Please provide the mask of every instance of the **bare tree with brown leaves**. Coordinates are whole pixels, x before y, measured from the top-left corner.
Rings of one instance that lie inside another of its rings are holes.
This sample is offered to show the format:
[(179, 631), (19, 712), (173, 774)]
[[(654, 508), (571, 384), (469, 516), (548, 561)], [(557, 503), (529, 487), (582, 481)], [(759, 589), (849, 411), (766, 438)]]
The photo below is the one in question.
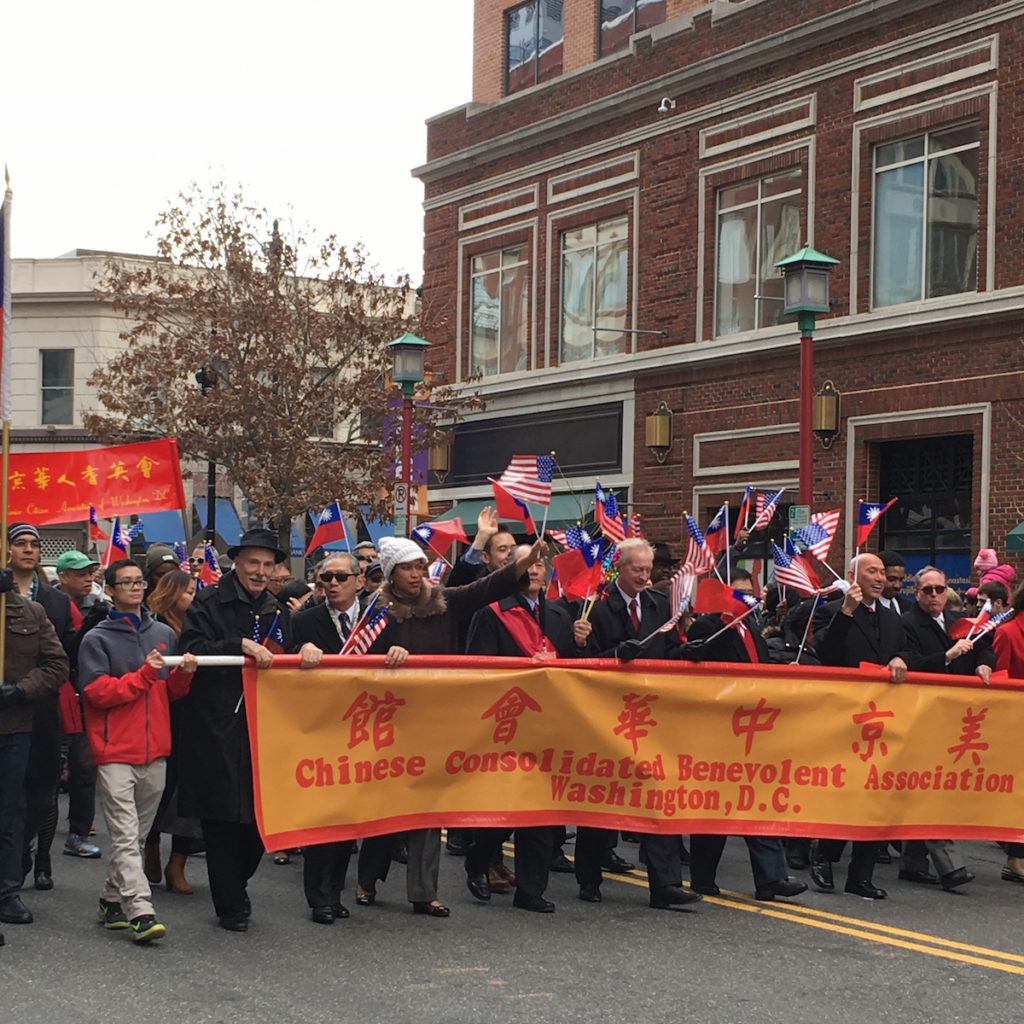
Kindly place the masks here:
[[(397, 434), (380, 441), (380, 427), (399, 392), (388, 383), (390, 359), (385, 343), (416, 327), (411, 318), (413, 293), (407, 280), (389, 286), (371, 266), (362, 246), (345, 247), (333, 235), (316, 244), (300, 236), (285, 241), (265, 210), (250, 205), (219, 182), (205, 191), (194, 183), (159, 219), (156, 261), (110, 260), (96, 292), (135, 325), (121, 335), (128, 347), (90, 377), (105, 411), (86, 416), (86, 428), (112, 443), (147, 435), (176, 436), (183, 455), (223, 466), (249, 502), (251, 511), (277, 523), (284, 537), (291, 517), (338, 499), (348, 511), (367, 504), (374, 513), (389, 515)], [(425, 447), (436, 439), (438, 417), (453, 419), (449, 397), (437, 390), (416, 408), (418, 438)], [(202, 390), (195, 379), (200, 370), (207, 387)]]

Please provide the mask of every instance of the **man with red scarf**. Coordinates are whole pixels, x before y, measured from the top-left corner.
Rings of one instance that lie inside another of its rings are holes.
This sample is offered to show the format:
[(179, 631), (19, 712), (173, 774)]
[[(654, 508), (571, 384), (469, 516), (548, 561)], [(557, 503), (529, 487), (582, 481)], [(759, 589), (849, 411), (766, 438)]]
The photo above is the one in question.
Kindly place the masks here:
[[(546, 565), (538, 561), (527, 569), (525, 586), (519, 593), (492, 603), (475, 613), (469, 628), (465, 653), (496, 657), (571, 658), (579, 651), (574, 640), (574, 625), (567, 611), (560, 606), (546, 603), (544, 599), (547, 577)], [(516, 889), (513, 906), (540, 913), (552, 913), (556, 905), (542, 897), (548, 882), (550, 865), (561, 837), (562, 828), (555, 826), (538, 826), (515, 829), (515, 863)], [(467, 887), (476, 899), (490, 900), (488, 868), (507, 835), (507, 829), (487, 828), (474, 830), (474, 839), (466, 854)], [(531, 548), (522, 544), (510, 557), (517, 559)]]

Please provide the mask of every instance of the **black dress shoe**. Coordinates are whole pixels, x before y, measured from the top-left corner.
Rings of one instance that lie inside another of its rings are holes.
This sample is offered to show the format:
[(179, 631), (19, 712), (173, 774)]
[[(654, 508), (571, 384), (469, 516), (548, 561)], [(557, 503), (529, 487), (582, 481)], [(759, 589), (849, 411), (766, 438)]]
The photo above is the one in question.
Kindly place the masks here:
[(570, 874), (574, 873), (574, 868), (572, 864), (562, 852), (556, 854), (549, 867), (549, 870), (554, 873), (565, 873)]
[(650, 898), (650, 907), (658, 909), (668, 909), (701, 901), (703, 897), (698, 891), (684, 889), (680, 886), (668, 886), (656, 890), (652, 890)]
[(901, 880), (927, 885), (939, 885), (940, 879), (926, 870), (920, 870), (900, 869), (897, 876)]
[(614, 851), (609, 851), (602, 860), (600, 865), (603, 870), (615, 873), (626, 873), (634, 869), (635, 865), (618, 856)]
[(350, 918), (350, 910), (341, 903), (337, 903), (332, 905), (331, 909), (336, 920)]
[(314, 923), (326, 925), (333, 925), (335, 921), (335, 916), (331, 906), (320, 906), (311, 908), (311, 918)]
[(18, 895), (12, 895), (0, 902), (0, 921), (12, 924), (25, 924), (32, 923), (33, 916)]
[(376, 895), (375, 891), (369, 891), (358, 889), (355, 898), (357, 905), (362, 906), (371, 906), (375, 904)]
[(810, 867), (810, 875), (813, 882), (818, 888), (824, 891), (834, 891), (834, 881), (831, 862), (819, 858), (812, 861)]
[(881, 900), (887, 898), (887, 892), (883, 889), (876, 887), (871, 881), (861, 881), (847, 880), (845, 887), (845, 892), (859, 897), (864, 899), (877, 900)]
[(553, 913), (555, 910), (555, 903), (539, 897), (535, 898), (522, 896), (517, 892), (513, 899), (513, 906), (522, 909), (539, 913)]
[(429, 902), (412, 902), (413, 914), (421, 914), (441, 918), (446, 918), (450, 916), (450, 909), (442, 904), (435, 905)]
[(247, 932), (249, 925), (249, 918), (244, 914), (234, 914), (219, 917), (219, 923), (220, 927), (226, 930), (236, 932)]
[(689, 887), (693, 891), (702, 895), (713, 896), (721, 896), (720, 888), (716, 884), (706, 885), (695, 885), (691, 880)]
[(42, 891), (48, 891), (53, 889), (54, 885), (52, 874), (51, 860), (49, 855), (37, 855), (35, 859), (34, 884), (35, 889)]
[(467, 887), (475, 899), (485, 902), (491, 900), (491, 890), (487, 872), (478, 874), (467, 874), (466, 879)]
[(774, 881), (755, 891), (755, 899), (763, 901), (771, 901), (778, 897), (792, 897), (807, 891), (808, 886), (803, 881), (788, 878)]
[(959, 886), (969, 883), (975, 879), (975, 875), (967, 871), (966, 867), (961, 867), (941, 876), (940, 881), (943, 889), (949, 891)]
[(1001, 871), (1001, 879), (1006, 881), (1020, 883), (1024, 883), (1024, 875), (1004, 866)]
[(586, 902), (595, 903), (602, 902), (602, 894), (599, 886), (593, 885), (581, 885), (579, 889), (579, 899)]

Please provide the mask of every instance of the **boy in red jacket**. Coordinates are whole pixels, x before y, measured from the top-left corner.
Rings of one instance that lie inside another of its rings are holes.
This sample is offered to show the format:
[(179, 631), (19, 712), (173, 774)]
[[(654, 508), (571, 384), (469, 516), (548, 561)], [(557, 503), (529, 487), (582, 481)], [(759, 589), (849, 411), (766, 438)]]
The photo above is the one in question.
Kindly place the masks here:
[(131, 558), (112, 562), (104, 576), (114, 606), (107, 617), (84, 637), (79, 654), (79, 684), (83, 687), (86, 727), (97, 772), (97, 792), (110, 834), (111, 856), (100, 904), (100, 922), (109, 929), (131, 929), (133, 941), (146, 942), (163, 937), (166, 928), (155, 919), (149, 883), (144, 872), (141, 845), (152, 824), (165, 783), (166, 760), (171, 744), (169, 701), (187, 695), (197, 663), (195, 656), (185, 654), (181, 666), (168, 674), (163, 657), (176, 654), (177, 636), (169, 626), (151, 619), (142, 604), (145, 586), (143, 572)]

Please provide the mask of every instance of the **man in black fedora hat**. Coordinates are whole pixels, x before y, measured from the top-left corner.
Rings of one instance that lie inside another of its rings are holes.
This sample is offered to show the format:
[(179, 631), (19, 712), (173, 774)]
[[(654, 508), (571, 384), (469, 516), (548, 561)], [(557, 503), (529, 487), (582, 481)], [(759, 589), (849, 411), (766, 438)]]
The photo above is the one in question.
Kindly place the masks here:
[[(242, 673), (239, 667), (199, 667), (186, 703), (179, 787), (179, 812), (201, 819), (211, 894), (221, 926), (230, 931), (247, 931), (250, 908), (246, 885), (258, 866), (264, 850), (255, 822), (252, 770), (248, 729), (243, 702)], [(215, 587), (203, 587), (185, 614), (179, 650), (199, 655), (244, 655), (253, 659), (259, 668), (268, 668), (273, 662), (274, 655), (290, 648), (289, 616), (266, 587), (272, 572), (288, 555), (278, 547), (276, 535), (268, 529), (252, 529), (227, 554), (235, 563)], [(299, 649), (303, 666), (311, 667), (319, 662), (323, 652), (310, 643)]]

